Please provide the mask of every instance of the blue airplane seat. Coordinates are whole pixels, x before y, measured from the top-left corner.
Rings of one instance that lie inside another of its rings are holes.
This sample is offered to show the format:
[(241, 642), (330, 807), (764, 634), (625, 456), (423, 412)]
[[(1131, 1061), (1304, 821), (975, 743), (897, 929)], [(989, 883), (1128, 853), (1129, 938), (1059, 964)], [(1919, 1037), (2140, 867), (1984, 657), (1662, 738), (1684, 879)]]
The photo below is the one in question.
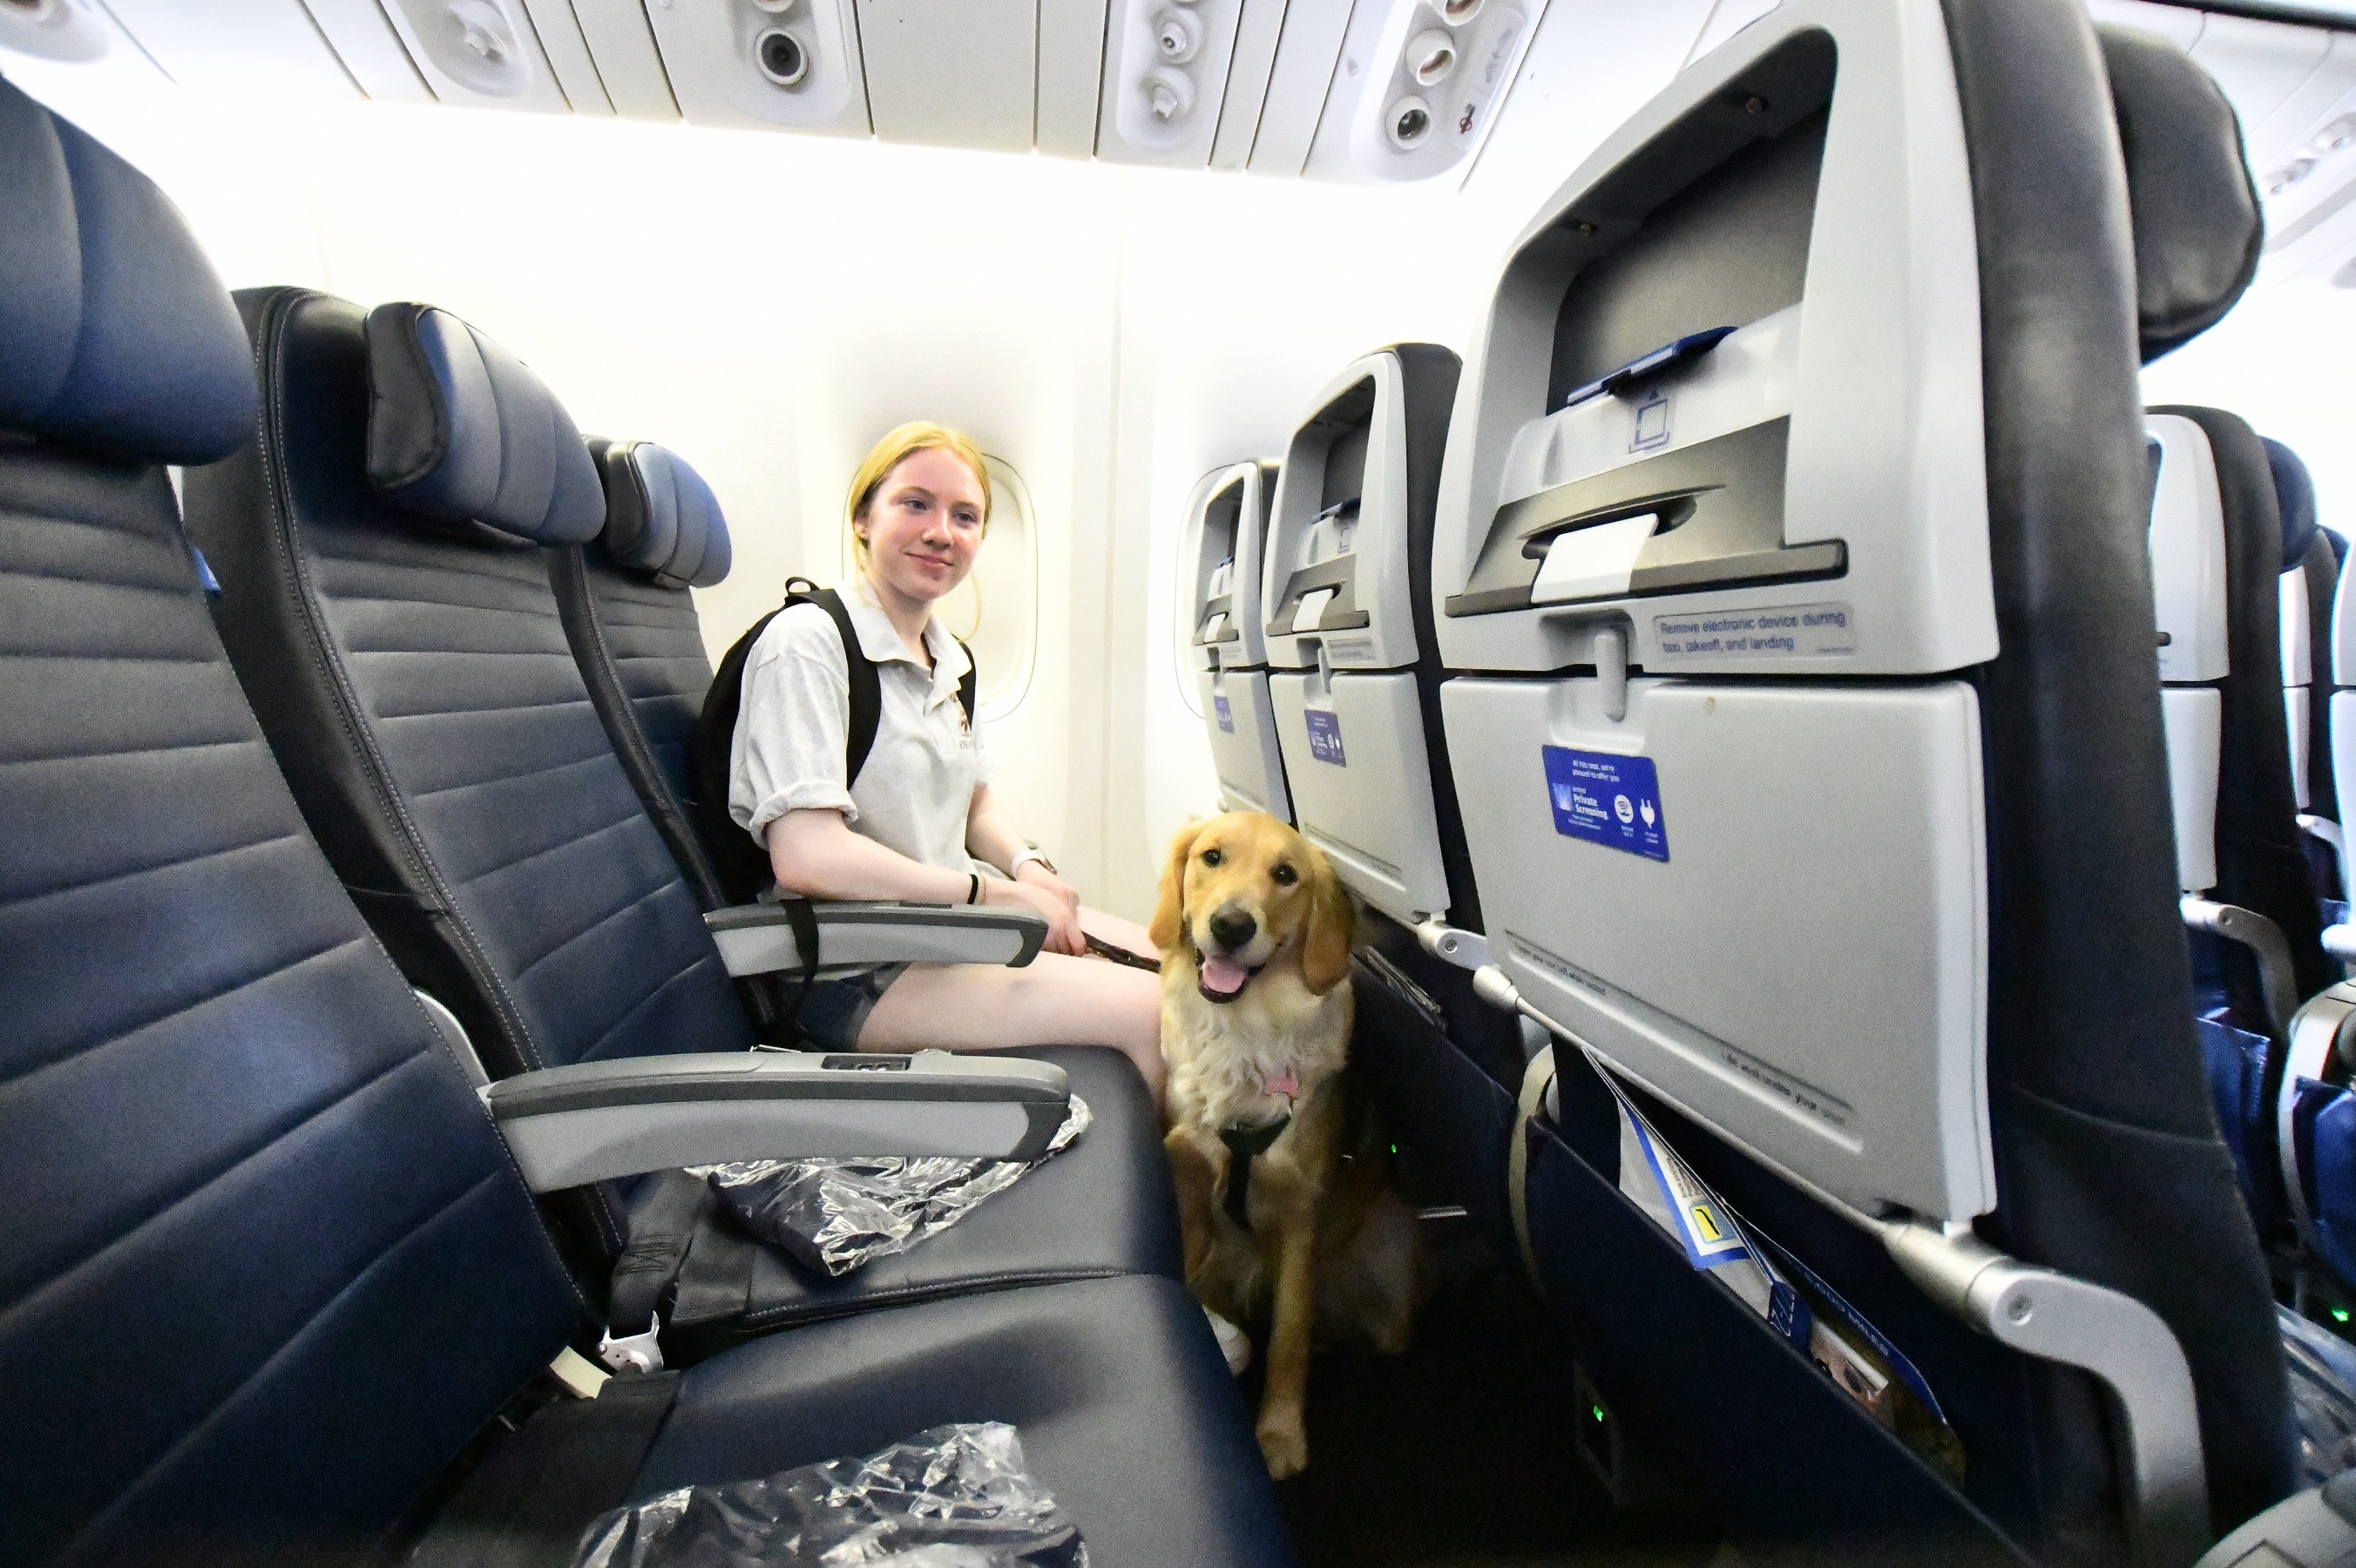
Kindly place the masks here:
[[(223, 585), (213, 610), (254, 707), (323, 848), (405, 974), (454, 1012), (494, 1080), (544, 1067), (695, 1051), (750, 1051), (755, 1039), (697, 893), (656, 827), (607, 736), (627, 709), (597, 710), (561, 620), (548, 551), (596, 538), (607, 511), (594, 464), (554, 396), (525, 366), (454, 315), (419, 304), (361, 308), (316, 292), (284, 287), (238, 295), (266, 394), (260, 438), (233, 458), (187, 474), (187, 523)], [(1181, 1275), (1176, 1214), (1151, 1097), (1127, 1061), (1108, 1050), (1066, 1048), (1033, 1053), (1059, 1065), (1097, 1117), (1088, 1134), (1020, 1183), (923, 1245), (834, 1279), (744, 1239), (700, 1198), (691, 1221), (673, 1211), (691, 1193), (669, 1179), (586, 1189), (566, 1233), (584, 1277), (637, 1271), (648, 1237), (689, 1237), (661, 1331), (674, 1361), (753, 1334), (873, 1307), (1044, 1279), (1141, 1273)], [(616, 1337), (635, 1335), (651, 1309), (634, 1290)], [(785, 930), (766, 906), (753, 934)]]
[[(397, 1558), (423, 1528), (428, 1559), (477, 1561), (487, 1542), (520, 1560), (562, 1562), (594, 1513), (667, 1486), (728, 1481), (873, 1447), (943, 1422), (1013, 1418), (1031, 1464), (1107, 1562), (1285, 1564), (1292, 1555), (1246, 1414), (1194, 1301), (1173, 1280), (1133, 1277), (1017, 1289), (780, 1336), (695, 1370), (606, 1386), (609, 1398), (555, 1400), (542, 1369), (584, 1329), (584, 1307), (473, 1084), (313, 840), (220, 643), (163, 465), (213, 463), (255, 437), (253, 363), (235, 311), (169, 202), (142, 175), (3, 81), (0, 86), (0, 1183), (9, 1194), (0, 1316), (8, 1420), (0, 1425), (0, 1561), (28, 1564), (360, 1563)], [(485, 1499), (467, 1468), (512, 1484), (456, 1520), (429, 1519), (438, 1496)]]
[(691, 592), (724, 581), (734, 560), (725, 516), (708, 482), (678, 454), (651, 442), (591, 439), (587, 444), (604, 486), (607, 515), (596, 539), (552, 550), (548, 565), (566, 634), (614, 748), (649, 814), (708, 910), (727, 902), (698, 833), (689, 747), (712, 674)]
[(2327, 925), (2344, 922), (2348, 897), (2344, 842), (2331, 757), (2330, 723), (2332, 624), (2346, 541), (2320, 526), (2311, 475), (2295, 451), (2274, 438), (2263, 437), (2284, 529), (2282, 615), (2284, 685), (2294, 781), (2308, 861)]
[(2308, 611), (2292, 592), (2304, 579), (2283, 569), (2285, 549), (2304, 556), (2317, 541), (2280, 514), (2265, 447), (2243, 421), (2221, 410), (2161, 406), (2146, 416), (2153, 492), (2148, 536), (2179, 870), (2194, 981), (2197, 1031), (2208, 1061), (2216, 1112), (2254, 1221), (2270, 1247), (2285, 1244), (2290, 1218), (2277, 1108), (2297, 1008), (2336, 978), (2321, 943), (2322, 915), (2310, 879), (2298, 793), (2297, 720), (2306, 715), (2304, 687), (2278, 693), (2290, 660), (2307, 660)]
[[(2293, 1484), (2286, 1387), (2265, 1266), (2212, 1112), (2180, 922), (2147, 546), (2150, 494), (2137, 367), (2213, 325), (2255, 273), (2263, 227), (2230, 104), (2182, 54), (2144, 35), (2097, 28), (2070, 0), (1788, 0), (1696, 62), (1591, 155), (1523, 230), (1471, 341), (1444, 469), (1432, 567), (1448, 733), (1495, 973), (1482, 984), (1550, 1029), (1557, 1080), (1521, 1138), (1527, 1253), (1615, 1431), (1668, 1451), (1740, 1538), (1873, 1541), (1888, 1556), (2185, 1559)], [(1799, 1293), (1844, 1301), (1909, 1360), (1944, 1412), (1929, 1428), (1879, 1419), (1871, 1379), (1826, 1379), (1785, 1299), (1763, 1286), (1751, 1304), (1715, 1266), (1719, 1215), (1680, 1221), (1622, 1151), (1640, 1115), (1724, 1202)], [(2056, 1310), (2086, 1312), (2073, 1350), (2013, 1331)]]

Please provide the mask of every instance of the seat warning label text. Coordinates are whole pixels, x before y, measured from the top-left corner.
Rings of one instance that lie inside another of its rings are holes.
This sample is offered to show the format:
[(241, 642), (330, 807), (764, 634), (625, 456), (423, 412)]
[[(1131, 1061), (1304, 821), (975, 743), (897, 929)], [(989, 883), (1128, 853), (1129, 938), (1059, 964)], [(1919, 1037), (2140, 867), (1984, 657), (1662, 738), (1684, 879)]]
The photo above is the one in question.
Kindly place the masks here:
[(1664, 862), (1669, 859), (1665, 817), (1655, 764), (1651, 758), (1594, 752), (1551, 745), (1542, 748), (1554, 825), (1558, 833)]
[(1856, 653), (1856, 620), (1847, 604), (1821, 603), (1732, 611), (1657, 615), (1654, 627), (1662, 659), (1743, 657), (1786, 658), (1847, 656)]
[(1338, 717), (1329, 710), (1308, 709), (1304, 712), (1311, 754), (1314, 760), (1338, 766), (1347, 766)]

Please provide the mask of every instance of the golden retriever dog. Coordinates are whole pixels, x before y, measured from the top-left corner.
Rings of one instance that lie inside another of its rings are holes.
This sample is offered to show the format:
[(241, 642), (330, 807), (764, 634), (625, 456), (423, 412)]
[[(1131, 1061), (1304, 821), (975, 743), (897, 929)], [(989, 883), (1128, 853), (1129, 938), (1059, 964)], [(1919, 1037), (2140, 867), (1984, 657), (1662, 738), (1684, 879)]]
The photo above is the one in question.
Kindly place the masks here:
[(1265, 1392), (1256, 1430), (1271, 1473), (1281, 1479), (1306, 1466), (1305, 1392), (1312, 1339), (1365, 1340), (1386, 1352), (1407, 1348), (1419, 1280), (1414, 1219), (1387, 1184), (1376, 1149), (1353, 1147), (1368, 1136), (1367, 1117), (1353, 1111), (1343, 1076), (1355, 1012), (1348, 974), (1355, 911), (1321, 851), (1287, 826), (1258, 813), (1230, 813), (1183, 829), (1172, 848), (1150, 934), (1163, 958), (1162, 1049), (1169, 1064), (1167, 1148), (1179, 1193), (1189, 1285), (1212, 1311), (1266, 1332)]

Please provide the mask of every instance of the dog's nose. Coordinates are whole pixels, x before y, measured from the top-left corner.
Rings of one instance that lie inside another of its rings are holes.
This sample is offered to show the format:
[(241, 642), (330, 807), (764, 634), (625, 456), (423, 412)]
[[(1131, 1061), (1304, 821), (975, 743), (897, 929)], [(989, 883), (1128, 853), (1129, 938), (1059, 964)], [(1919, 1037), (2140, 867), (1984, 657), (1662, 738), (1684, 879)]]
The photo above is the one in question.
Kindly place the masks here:
[(1221, 910), (1211, 916), (1208, 923), (1214, 938), (1224, 947), (1231, 952), (1243, 946), (1252, 940), (1257, 931), (1257, 921), (1249, 914), (1229, 910)]

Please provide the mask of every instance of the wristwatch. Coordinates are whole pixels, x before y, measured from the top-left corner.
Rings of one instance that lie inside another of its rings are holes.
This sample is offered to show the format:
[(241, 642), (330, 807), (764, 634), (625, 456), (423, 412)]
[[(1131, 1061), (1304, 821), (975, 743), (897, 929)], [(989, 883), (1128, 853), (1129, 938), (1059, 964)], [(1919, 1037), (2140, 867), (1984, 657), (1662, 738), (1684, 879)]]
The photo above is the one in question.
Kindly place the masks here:
[(1035, 848), (1026, 848), (1014, 857), (1008, 869), (1010, 877), (1018, 877), (1022, 867), (1028, 862), (1038, 862), (1054, 876), (1059, 874), (1055, 866), (1045, 855)]

